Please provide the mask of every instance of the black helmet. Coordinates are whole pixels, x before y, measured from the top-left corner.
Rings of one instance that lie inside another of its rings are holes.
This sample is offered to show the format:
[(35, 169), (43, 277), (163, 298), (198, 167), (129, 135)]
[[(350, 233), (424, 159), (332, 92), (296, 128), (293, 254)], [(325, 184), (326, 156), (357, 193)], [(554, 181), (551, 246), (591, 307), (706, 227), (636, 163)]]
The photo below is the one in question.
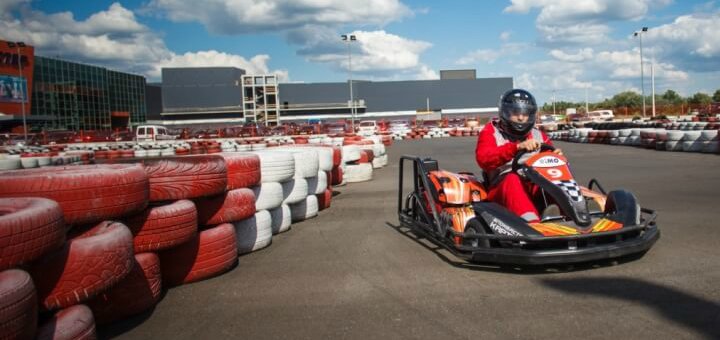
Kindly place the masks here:
[[(528, 91), (521, 89), (513, 89), (504, 93), (501, 98), (498, 107), (499, 109), (500, 129), (514, 139), (522, 139), (531, 131), (535, 124), (537, 109), (537, 105), (534, 97)], [(524, 113), (528, 115), (528, 120), (524, 123), (519, 123), (511, 121), (511, 115), (515, 113)]]

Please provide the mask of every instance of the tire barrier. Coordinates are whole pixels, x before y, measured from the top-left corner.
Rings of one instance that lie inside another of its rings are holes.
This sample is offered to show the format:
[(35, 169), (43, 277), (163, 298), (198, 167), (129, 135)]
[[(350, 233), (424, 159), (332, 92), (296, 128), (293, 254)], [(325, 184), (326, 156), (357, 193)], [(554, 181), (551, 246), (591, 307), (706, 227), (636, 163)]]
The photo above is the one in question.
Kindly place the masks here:
[(90, 308), (85, 305), (75, 305), (59, 311), (55, 314), (44, 324), (38, 329), (37, 340), (57, 340), (61, 339), (72, 340), (88, 340), (97, 338), (94, 316)]
[(31, 277), (27, 272), (16, 269), (12, 269), (0, 272), (0, 338), (5, 339), (30, 339), (34, 338), (37, 328), (38, 310), (36, 290)]
[(255, 214), (256, 210), (255, 203), (255, 195), (252, 189), (242, 188), (228, 191), (219, 195), (197, 199), (195, 201), (198, 211), (198, 224), (205, 226), (222, 224), (244, 219)]
[(318, 198), (314, 195), (310, 195), (303, 200), (297, 203), (288, 205), (290, 206), (292, 221), (293, 223), (301, 221), (317, 216), (319, 208), (318, 203)]
[(238, 254), (244, 254), (259, 250), (268, 246), (269, 246), (272, 240), (272, 227), (271, 214), (266, 210), (259, 211), (253, 216), (247, 219), (233, 223), (237, 236)]
[(720, 153), (718, 146), (718, 130), (719, 126), (715, 123), (701, 122), (683, 122), (679, 123), (655, 124), (646, 124), (641, 127), (627, 127), (627, 125), (617, 125), (624, 127), (617, 130), (593, 130), (585, 128), (554, 132), (548, 134), (551, 139), (578, 143), (591, 143), (617, 145), (634, 146), (663, 151), (707, 153)]
[(160, 299), (162, 285), (161, 280), (160, 259), (155, 253), (142, 253), (134, 255), (134, 263), (132, 269), (128, 275), (116, 285), (87, 302), (94, 315), (97, 324), (107, 324), (142, 312), (155, 306)]
[(230, 190), (242, 188), (249, 188), (260, 183), (261, 179), (260, 158), (258, 155), (247, 153), (229, 153), (225, 152), (218, 154), (225, 160), (227, 171), (227, 190)]
[(43, 198), (0, 198), (0, 271), (28, 262), (33, 261), (49, 251), (54, 250), (62, 246), (65, 241), (65, 226), (61, 207), (54, 201)]
[(101, 223), (68, 239), (65, 247), (42, 258), (31, 265), (29, 271), (37, 288), (38, 296), (41, 307), (47, 310), (64, 308), (87, 301), (123, 279), (132, 269), (133, 249), (132, 234), (125, 225), (117, 222), (101, 222)]
[(284, 197), (283, 192), (283, 184), (276, 182), (266, 182), (252, 188), (255, 196), (255, 207), (256, 211), (274, 209), (283, 204)]
[(133, 244), (135, 253), (152, 252), (168, 249), (186, 242), (196, 234), (198, 229), (198, 223), (197, 212), (195, 204), (189, 200), (180, 200), (169, 204), (150, 207), (141, 213), (125, 219), (124, 222), (133, 235)]
[(42, 197), (54, 200), (59, 204), (63, 211), (64, 219), (67, 224), (89, 224), (119, 217), (142, 210), (147, 206), (149, 191), (149, 179), (140, 165), (113, 164), (111, 165), (81, 165), (9, 171), (0, 171), (0, 197)]
[[(164, 289), (213, 277), (228, 271), (237, 263), (238, 255), (256, 251), (272, 244), (272, 236), (290, 230), (293, 224), (318, 216), (318, 211), (330, 208), (334, 185), (345, 185), (348, 172), (353, 182), (372, 178), (372, 169), (386, 165), (390, 135), (365, 137), (350, 135), (345, 137), (311, 136), (300, 140), (308, 144), (293, 145), (293, 140), (284, 137), (213, 141), (174, 141), (131, 143), (93, 143), (57, 146), (0, 155), (0, 221), (0, 339), (10, 334), (26, 338), (72, 336), (81, 338), (95, 336), (95, 326), (114, 322), (151, 309), (158, 303)], [(38, 315), (46, 322), (38, 329)]]
[(291, 226), (292, 220), (290, 207), (286, 204), (282, 204), (282, 205), (276, 208), (269, 211), (271, 218), (271, 230), (273, 235), (284, 232), (289, 230)]
[(217, 276), (231, 269), (237, 263), (237, 247), (235, 229), (232, 224), (226, 223), (199, 232), (189, 241), (177, 247), (159, 252), (162, 280), (164, 287), (171, 287), (202, 280)]

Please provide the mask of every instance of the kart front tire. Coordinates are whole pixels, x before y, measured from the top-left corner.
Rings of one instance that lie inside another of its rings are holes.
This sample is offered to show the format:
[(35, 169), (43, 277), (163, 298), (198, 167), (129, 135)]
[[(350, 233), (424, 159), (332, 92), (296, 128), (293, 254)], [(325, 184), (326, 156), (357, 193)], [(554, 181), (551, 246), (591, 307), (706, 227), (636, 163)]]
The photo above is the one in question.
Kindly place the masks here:
[[(463, 233), (468, 236), (477, 235), (486, 235), (487, 233), (482, 223), (475, 218), (472, 218), (466, 225)], [(467, 239), (463, 237), (462, 241), (462, 245), (467, 246), (475, 247), (490, 248), (490, 239)]]

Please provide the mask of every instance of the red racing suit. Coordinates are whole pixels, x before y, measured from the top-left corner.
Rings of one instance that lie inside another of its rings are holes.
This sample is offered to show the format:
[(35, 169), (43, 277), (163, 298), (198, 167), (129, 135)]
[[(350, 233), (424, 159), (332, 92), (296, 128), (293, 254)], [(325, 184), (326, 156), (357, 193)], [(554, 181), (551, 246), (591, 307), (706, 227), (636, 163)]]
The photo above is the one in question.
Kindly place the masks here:
[[(512, 161), (518, 150), (517, 144), (521, 142), (508, 139), (500, 130), (497, 121), (487, 123), (479, 135), (475, 151), (477, 163), (487, 175), (489, 188), (488, 199), (505, 207), (512, 212), (530, 222), (539, 222), (540, 216), (531, 199), (540, 190), (537, 186), (529, 182), (525, 182), (516, 174), (511, 172)], [(540, 130), (534, 128), (526, 135), (525, 140), (532, 138), (541, 143), (552, 145), (550, 139)]]

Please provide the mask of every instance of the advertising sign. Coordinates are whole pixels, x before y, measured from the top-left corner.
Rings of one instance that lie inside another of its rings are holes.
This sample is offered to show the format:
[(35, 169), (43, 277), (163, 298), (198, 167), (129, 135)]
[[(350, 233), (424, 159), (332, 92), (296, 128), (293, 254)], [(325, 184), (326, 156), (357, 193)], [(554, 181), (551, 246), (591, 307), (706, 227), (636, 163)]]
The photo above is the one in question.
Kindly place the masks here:
[(25, 78), (18, 77), (12, 76), (0, 75), (0, 102), (19, 103), (23, 102), (23, 101), (27, 103), (27, 86), (27, 82)]

